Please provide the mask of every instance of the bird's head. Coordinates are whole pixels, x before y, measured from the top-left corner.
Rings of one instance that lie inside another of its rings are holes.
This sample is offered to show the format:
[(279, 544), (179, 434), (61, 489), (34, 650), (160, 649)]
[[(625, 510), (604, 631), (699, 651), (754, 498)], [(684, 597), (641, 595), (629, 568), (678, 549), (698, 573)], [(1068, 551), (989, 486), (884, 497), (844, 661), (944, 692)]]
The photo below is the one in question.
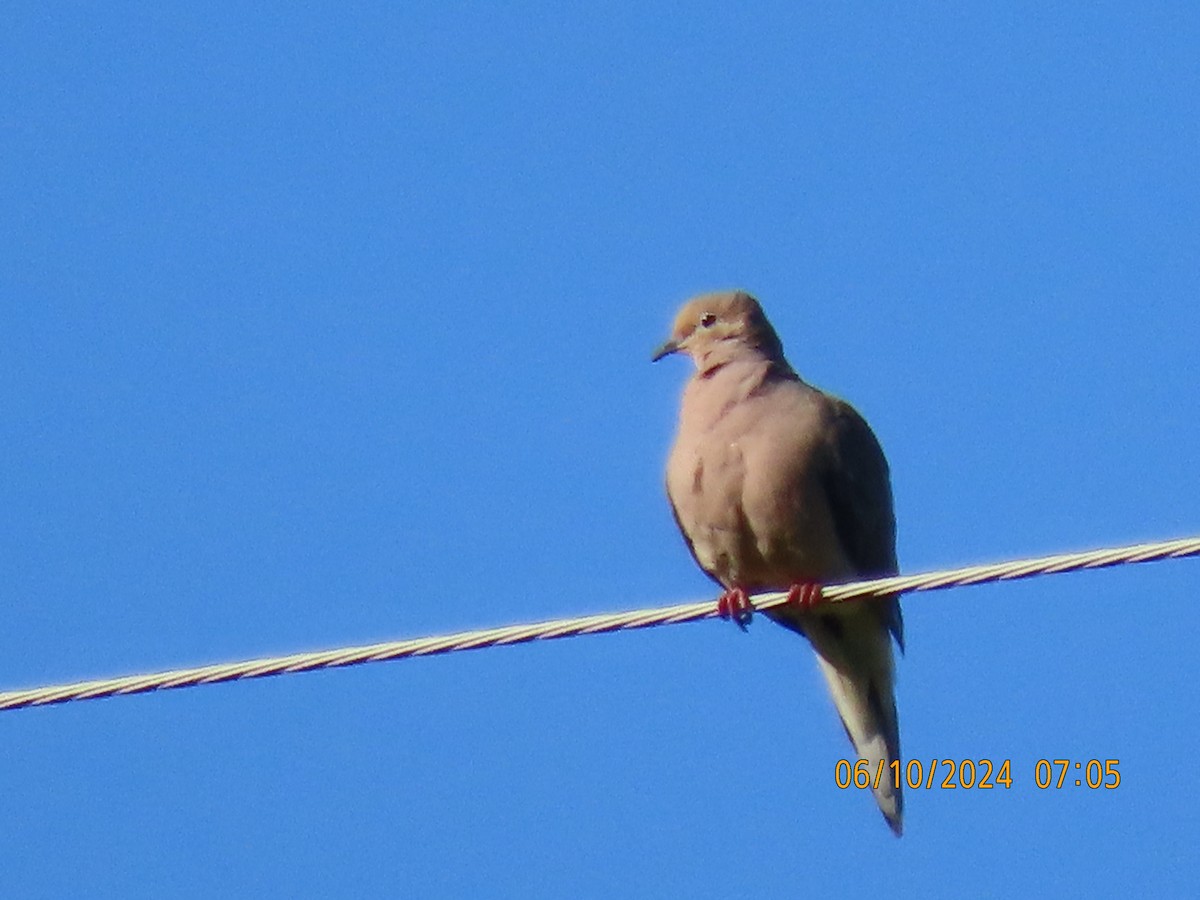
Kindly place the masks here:
[(673, 353), (684, 353), (691, 357), (700, 372), (707, 372), (740, 357), (755, 356), (782, 362), (782, 344), (758, 302), (746, 292), (734, 290), (699, 295), (686, 302), (676, 316), (668, 339), (652, 355), (654, 362)]

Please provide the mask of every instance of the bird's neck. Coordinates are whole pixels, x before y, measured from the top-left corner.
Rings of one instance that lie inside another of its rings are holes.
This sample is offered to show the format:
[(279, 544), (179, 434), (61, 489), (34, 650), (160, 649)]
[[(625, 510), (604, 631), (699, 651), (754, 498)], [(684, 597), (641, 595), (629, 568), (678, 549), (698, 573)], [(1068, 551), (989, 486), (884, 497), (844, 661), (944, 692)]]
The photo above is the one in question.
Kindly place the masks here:
[[(725, 413), (741, 402), (762, 392), (781, 381), (800, 381), (798, 377), (785, 360), (775, 359), (758, 355), (726, 360), (697, 371), (687, 389), (687, 393), (696, 401), (695, 409), (703, 411), (704, 427), (710, 427), (724, 417)], [(709, 398), (707, 402), (700, 402), (701, 397)]]
[(754, 390), (763, 383), (774, 380), (799, 380), (799, 376), (782, 356), (768, 356), (758, 353), (747, 353), (723, 357), (711, 356), (698, 361), (695, 379), (705, 381), (729, 381), (735, 383), (750, 383), (750, 390)]

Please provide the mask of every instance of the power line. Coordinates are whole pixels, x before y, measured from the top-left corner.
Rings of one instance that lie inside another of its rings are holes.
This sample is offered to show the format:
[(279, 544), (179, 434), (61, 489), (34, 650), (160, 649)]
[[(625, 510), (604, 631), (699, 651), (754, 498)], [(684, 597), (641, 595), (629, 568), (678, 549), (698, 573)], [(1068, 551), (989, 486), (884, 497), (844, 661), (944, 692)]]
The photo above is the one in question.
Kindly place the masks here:
[[(496, 646), (688, 622), (719, 616), (714, 599), (664, 607), (570, 618), (359, 646), (166, 671), (155, 673), (0, 692), (0, 711), (241, 680)], [(1041, 557), (827, 586), (822, 590), (822, 602), (834, 603), (867, 597), (1022, 579), (1043, 575), (1168, 559), (1200, 556), (1200, 537), (1181, 539)], [(786, 592), (758, 594), (750, 599), (754, 608), (761, 611), (787, 603)]]

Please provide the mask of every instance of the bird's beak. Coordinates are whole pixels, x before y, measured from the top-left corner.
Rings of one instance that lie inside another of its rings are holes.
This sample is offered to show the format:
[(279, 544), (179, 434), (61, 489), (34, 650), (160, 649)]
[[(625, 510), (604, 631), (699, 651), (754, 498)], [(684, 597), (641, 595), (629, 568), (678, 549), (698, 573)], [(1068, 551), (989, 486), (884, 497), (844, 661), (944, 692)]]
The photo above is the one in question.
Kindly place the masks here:
[(651, 358), (651, 362), (656, 362), (664, 357), (677, 352), (681, 349), (678, 341), (671, 339), (665, 342), (655, 350)]

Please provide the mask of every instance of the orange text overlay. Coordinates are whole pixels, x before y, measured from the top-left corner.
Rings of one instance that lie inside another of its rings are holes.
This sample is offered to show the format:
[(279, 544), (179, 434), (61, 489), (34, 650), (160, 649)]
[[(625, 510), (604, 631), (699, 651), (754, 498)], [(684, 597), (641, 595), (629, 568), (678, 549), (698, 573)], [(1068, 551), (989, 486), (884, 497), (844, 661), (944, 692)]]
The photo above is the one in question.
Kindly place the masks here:
[(835, 764), (835, 782), (838, 788), (876, 789), (885, 784), (912, 789), (1009, 789), (1024, 780), (1039, 789), (1059, 790), (1068, 788), (1115, 789), (1121, 784), (1118, 759), (1039, 759), (1033, 766), (1026, 779), (1014, 778), (1012, 760), (970, 759), (934, 759), (927, 761), (913, 759), (904, 763), (897, 761), (872, 763), (862, 759), (855, 761), (840, 759)]

